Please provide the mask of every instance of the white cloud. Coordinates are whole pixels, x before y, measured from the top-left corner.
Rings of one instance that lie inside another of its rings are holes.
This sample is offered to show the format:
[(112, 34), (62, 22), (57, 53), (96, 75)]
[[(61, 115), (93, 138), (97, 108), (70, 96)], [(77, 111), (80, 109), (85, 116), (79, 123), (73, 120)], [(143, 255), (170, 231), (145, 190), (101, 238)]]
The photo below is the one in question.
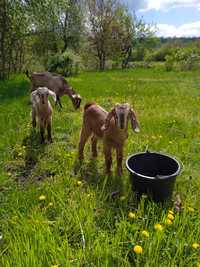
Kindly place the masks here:
[(189, 23), (178, 26), (177, 27), (173, 25), (167, 24), (157, 24), (157, 30), (156, 34), (157, 36), (168, 37), (199, 37), (200, 35), (200, 21), (196, 21), (196, 22)]
[(126, 2), (135, 10), (139, 10), (144, 12), (150, 10), (154, 9), (155, 10), (167, 10), (171, 8), (180, 7), (194, 7), (198, 9), (200, 9), (200, 0), (123, 0)]

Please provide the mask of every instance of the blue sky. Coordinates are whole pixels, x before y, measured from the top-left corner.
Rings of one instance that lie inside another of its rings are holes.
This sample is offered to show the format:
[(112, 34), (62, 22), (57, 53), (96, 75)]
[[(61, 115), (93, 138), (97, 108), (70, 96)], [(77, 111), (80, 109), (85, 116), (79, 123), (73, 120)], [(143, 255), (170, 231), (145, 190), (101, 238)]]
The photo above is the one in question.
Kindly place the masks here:
[(175, 36), (180, 37), (200, 37), (200, 0), (123, 0), (128, 6), (130, 10), (135, 12), (138, 18), (143, 18), (145, 22), (150, 23), (156, 23), (157, 27), (157, 35), (167, 37), (171, 36), (171, 37)]

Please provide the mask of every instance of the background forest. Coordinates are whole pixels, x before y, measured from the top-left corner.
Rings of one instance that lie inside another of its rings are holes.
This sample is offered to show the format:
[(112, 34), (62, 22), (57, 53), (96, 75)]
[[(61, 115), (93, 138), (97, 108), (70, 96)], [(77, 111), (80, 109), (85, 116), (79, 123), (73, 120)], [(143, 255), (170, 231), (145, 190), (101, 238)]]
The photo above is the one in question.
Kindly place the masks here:
[(117, 68), (151, 67), (153, 61), (165, 62), (165, 67), (168, 72), (173, 69), (180, 70), (190, 70), (199, 67), (200, 45), (200, 41), (196, 38), (187, 39), (183, 38), (160, 39), (155, 36), (156, 29), (156, 25), (148, 25), (143, 21), (136, 18), (121, 1), (117, 0), (60, 0), (56, 1), (50, 0), (39, 1), (33, 0), (2, 0), (0, 3), (0, 79), (8, 78), (11, 73), (18, 73), (27, 69), (34, 70), (47, 70), (60, 73), (66, 76), (79, 73), (82, 70), (101, 70)]

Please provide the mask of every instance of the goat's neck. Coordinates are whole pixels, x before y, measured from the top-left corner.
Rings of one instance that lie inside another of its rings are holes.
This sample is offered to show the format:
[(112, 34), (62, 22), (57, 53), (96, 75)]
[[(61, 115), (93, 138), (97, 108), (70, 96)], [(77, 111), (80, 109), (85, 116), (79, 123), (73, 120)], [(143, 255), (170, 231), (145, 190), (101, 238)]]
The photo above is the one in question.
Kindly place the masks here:
[(37, 107), (40, 112), (48, 112), (51, 106), (50, 105), (49, 100), (47, 103), (38, 105)]
[(65, 92), (72, 100), (73, 97), (76, 93), (72, 88), (66, 85), (64, 85)]

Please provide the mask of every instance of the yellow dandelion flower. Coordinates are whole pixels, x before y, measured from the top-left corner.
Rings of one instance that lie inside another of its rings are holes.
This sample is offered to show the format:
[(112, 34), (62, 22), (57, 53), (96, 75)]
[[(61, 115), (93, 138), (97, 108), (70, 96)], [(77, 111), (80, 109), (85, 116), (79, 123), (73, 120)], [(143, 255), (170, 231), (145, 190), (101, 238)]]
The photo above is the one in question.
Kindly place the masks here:
[(170, 214), (174, 215), (174, 213), (171, 209), (170, 211), (169, 209), (168, 214)]
[(200, 244), (195, 242), (195, 243), (192, 244), (192, 248), (196, 249), (199, 248), (200, 248)]
[(120, 201), (123, 201), (127, 198), (125, 196), (121, 196), (120, 199)]
[(143, 230), (141, 233), (141, 235), (142, 235), (148, 238), (149, 236), (149, 232), (147, 230)]
[(167, 217), (168, 219), (173, 221), (174, 220), (174, 216), (173, 215), (169, 213)]
[(188, 211), (190, 212), (194, 212), (196, 210), (192, 207), (188, 207)]
[(82, 186), (82, 181), (77, 181), (77, 185), (80, 186)]
[(49, 202), (48, 207), (53, 207), (54, 206), (53, 202)]
[(42, 201), (46, 199), (46, 196), (45, 195), (41, 195), (40, 197), (39, 195), (39, 200)]
[(160, 140), (162, 138), (164, 137), (161, 135), (159, 135)]
[(12, 173), (10, 172), (7, 173), (8, 176), (12, 176)]
[(200, 263), (197, 263), (197, 267), (200, 267)]
[(133, 251), (137, 254), (141, 254), (143, 250), (141, 246), (140, 245), (136, 245), (133, 247)]
[(167, 225), (171, 225), (173, 223), (172, 220), (168, 219), (167, 218), (165, 222)]
[(169, 141), (169, 144), (173, 144), (173, 141)]
[(51, 267), (58, 267), (58, 265), (54, 264), (56, 265), (51, 265)]
[(132, 212), (129, 212), (128, 214), (128, 218), (131, 219), (135, 219), (136, 218), (136, 214)]
[(162, 231), (163, 230), (163, 226), (160, 224), (158, 223), (154, 225), (154, 229), (158, 231)]

